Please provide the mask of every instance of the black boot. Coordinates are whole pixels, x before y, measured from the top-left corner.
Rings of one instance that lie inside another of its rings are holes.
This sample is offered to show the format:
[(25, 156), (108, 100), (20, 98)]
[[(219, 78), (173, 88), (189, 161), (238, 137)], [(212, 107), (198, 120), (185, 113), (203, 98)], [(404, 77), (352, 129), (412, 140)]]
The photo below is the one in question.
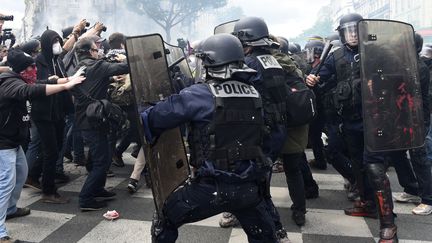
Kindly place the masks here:
[(394, 223), (395, 216), (393, 212), (393, 203), (391, 190), (390, 186), (390, 182), (385, 172), (385, 164), (376, 163), (367, 165), (368, 173), (369, 178), (375, 192), (375, 197), (379, 215), (380, 225), (380, 243), (398, 243), (397, 232), (397, 227)]

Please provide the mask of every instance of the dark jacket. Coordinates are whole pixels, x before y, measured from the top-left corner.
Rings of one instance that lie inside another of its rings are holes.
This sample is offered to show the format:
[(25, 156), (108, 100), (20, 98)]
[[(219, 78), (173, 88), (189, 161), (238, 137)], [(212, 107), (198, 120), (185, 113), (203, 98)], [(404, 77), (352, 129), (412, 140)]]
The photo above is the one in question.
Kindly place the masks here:
[(87, 67), (85, 74), (86, 78), (86, 81), (76, 86), (71, 90), (75, 98), (75, 121), (78, 128), (85, 130), (90, 130), (92, 129), (88, 121), (85, 113), (88, 105), (92, 102), (83, 92), (83, 90), (87, 91), (93, 99), (101, 100), (102, 99), (107, 99), (108, 95), (107, 93), (110, 82), (110, 76), (119, 75), (128, 73), (129, 69), (127, 63), (112, 63), (102, 60), (97, 60), (87, 57), (78, 63), (77, 69), (83, 66)]
[[(36, 121), (40, 120), (45, 121), (58, 121), (64, 119), (65, 114), (73, 113), (73, 107), (71, 94), (67, 91), (65, 91), (52, 95), (32, 102), (32, 119)], [(56, 32), (47, 30), (42, 36), (41, 39), (42, 52), (36, 57), (37, 75), (38, 83), (44, 82), (40, 80), (47, 80), (49, 76), (56, 75), (61, 78), (66, 77), (64, 66), (62, 60), (57, 56), (53, 56), (52, 51), (52, 46), (56, 38), (62, 39)]]
[(30, 100), (34, 98), (38, 98), (45, 97), (46, 93), (45, 85), (41, 84), (31, 85), (26, 84), (15, 72), (9, 71), (0, 75), (0, 149), (8, 149), (15, 148), (24, 143), (28, 136), (28, 125), (29, 117), (26, 105), (26, 100)]

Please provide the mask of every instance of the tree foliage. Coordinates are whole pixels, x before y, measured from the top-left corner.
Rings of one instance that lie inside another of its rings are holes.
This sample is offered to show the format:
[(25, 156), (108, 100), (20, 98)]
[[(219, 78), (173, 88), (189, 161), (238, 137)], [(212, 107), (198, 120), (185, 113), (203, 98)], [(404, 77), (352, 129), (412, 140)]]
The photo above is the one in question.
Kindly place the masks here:
[(312, 27), (305, 30), (301, 34), (294, 38), (290, 38), (290, 42), (294, 42), (303, 45), (306, 43), (309, 37), (318, 35), (322, 37), (326, 37), (336, 32), (334, 31), (333, 27), (333, 23), (331, 15), (331, 10), (329, 6), (325, 6), (320, 9), (320, 13), (316, 21)]
[(211, 9), (223, 7), (227, 4), (227, 0), (157, 0), (126, 0), (127, 4), (130, 9), (140, 14), (145, 14), (153, 20), (154, 20), (156, 24), (160, 26), (165, 30), (167, 42), (170, 42), (171, 36), (171, 29), (175, 26), (185, 21), (193, 22), (201, 12)]

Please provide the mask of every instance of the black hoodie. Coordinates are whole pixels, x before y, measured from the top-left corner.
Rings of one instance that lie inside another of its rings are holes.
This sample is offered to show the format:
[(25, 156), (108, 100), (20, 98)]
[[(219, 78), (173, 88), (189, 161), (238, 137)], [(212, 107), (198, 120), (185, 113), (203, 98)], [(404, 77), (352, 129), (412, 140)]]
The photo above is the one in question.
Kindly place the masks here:
[[(57, 38), (62, 46), (63, 42), (59, 34), (51, 30), (45, 30), (40, 39), (42, 51), (36, 58), (37, 74), (38, 83), (42, 80), (47, 80), (49, 76), (56, 75), (61, 78), (66, 77), (66, 73), (64, 68), (64, 64), (59, 56), (54, 56), (52, 52), (52, 46)], [(32, 119), (36, 121), (40, 120), (45, 121), (58, 121), (64, 119), (64, 115), (68, 113), (73, 113), (73, 107), (71, 95), (68, 91), (63, 91), (63, 92), (40, 99), (37, 100), (32, 103)]]
[(29, 85), (24, 82), (17, 73), (11, 71), (0, 74), (0, 79), (0, 149), (8, 149), (15, 148), (24, 143), (28, 136), (28, 122), (29, 118), (27, 110), (26, 101), (34, 98), (45, 97), (46, 93), (45, 85), (41, 84), (33, 85)]

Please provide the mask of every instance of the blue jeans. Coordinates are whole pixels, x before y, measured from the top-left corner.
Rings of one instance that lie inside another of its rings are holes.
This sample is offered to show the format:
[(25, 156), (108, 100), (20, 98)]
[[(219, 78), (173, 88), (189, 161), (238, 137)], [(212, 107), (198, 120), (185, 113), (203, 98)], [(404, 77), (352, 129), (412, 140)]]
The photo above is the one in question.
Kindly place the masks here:
[(63, 142), (61, 150), (60, 150), (58, 158), (56, 162), (56, 173), (59, 174), (63, 174), (64, 172), (63, 159), (66, 152), (71, 150), (70, 148), (72, 145), (72, 133), (74, 118), (74, 114), (70, 114), (65, 116), (65, 124), (63, 136)]
[[(430, 160), (428, 161), (432, 161), (432, 123), (431, 121), (429, 128), (426, 138), (425, 145), (427, 153), (427, 158)], [(432, 119), (432, 115), (431, 113), (431, 117)]]
[(107, 134), (103, 132), (99, 131), (95, 131), (83, 130), (82, 133), (85, 142), (89, 147), (89, 151), (91, 158), (92, 164), (92, 168), (88, 175), (86, 180), (81, 190), (79, 197), (79, 201), (80, 207), (90, 203), (94, 202), (94, 195), (100, 193), (104, 188), (106, 181), (106, 172), (111, 164), (111, 160), (112, 154), (109, 145)]
[(0, 150), (0, 238), (8, 235), (5, 224), (6, 215), (15, 213), (17, 209), (16, 205), (18, 201), (24, 184), (27, 177), (28, 169), (26, 158), (22, 148), (20, 147), (12, 149), (8, 149)]
[(37, 160), (41, 155), (40, 152), (41, 152), (40, 147), (41, 149), (41, 142), (39, 133), (34, 122), (31, 119), (30, 136), (30, 142), (27, 149), (26, 154), (27, 164), (28, 162), (28, 168), (31, 169)]

